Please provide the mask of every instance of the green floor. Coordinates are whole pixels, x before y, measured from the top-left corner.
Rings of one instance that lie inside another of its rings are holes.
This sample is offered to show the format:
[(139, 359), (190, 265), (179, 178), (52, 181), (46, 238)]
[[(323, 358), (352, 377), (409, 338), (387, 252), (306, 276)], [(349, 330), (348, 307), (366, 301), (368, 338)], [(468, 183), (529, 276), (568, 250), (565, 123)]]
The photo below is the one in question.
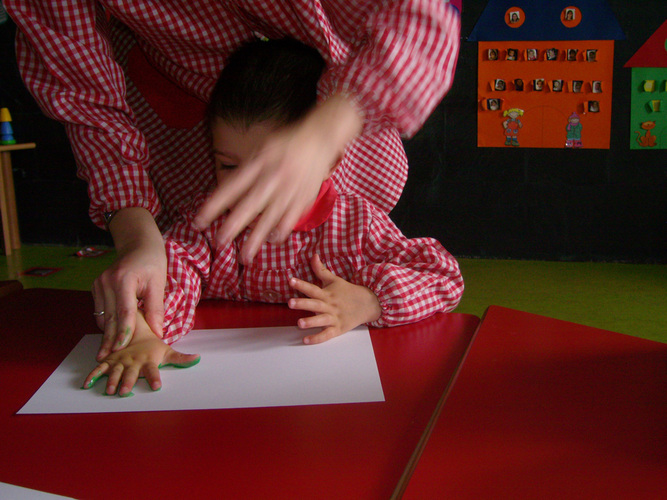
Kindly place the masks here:
[[(606, 263), (585, 263), (468, 259), (459, 259), (466, 285), (464, 297), (457, 311), (481, 316), (489, 305), (498, 305), (645, 338), (667, 342), (667, 266)], [(50, 246), (25, 246), (8, 257), (0, 254), (0, 280), (19, 279), (26, 288), (38, 287), (89, 290), (95, 277), (114, 260), (113, 251), (96, 258), (82, 258), (73, 256), (77, 248)], [(22, 276), (21, 272), (34, 267), (60, 268), (57, 272), (44, 277)]]

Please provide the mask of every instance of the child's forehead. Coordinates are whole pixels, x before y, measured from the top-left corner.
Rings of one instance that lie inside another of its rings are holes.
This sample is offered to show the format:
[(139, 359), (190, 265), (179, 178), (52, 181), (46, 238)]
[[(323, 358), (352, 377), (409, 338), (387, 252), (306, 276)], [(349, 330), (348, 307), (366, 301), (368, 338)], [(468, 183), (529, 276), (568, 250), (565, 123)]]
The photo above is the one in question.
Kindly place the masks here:
[(215, 153), (224, 154), (229, 157), (240, 161), (250, 156), (255, 150), (263, 145), (269, 135), (279, 127), (274, 122), (270, 121), (259, 122), (245, 126), (234, 125), (222, 120), (216, 120), (211, 124), (212, 147)]

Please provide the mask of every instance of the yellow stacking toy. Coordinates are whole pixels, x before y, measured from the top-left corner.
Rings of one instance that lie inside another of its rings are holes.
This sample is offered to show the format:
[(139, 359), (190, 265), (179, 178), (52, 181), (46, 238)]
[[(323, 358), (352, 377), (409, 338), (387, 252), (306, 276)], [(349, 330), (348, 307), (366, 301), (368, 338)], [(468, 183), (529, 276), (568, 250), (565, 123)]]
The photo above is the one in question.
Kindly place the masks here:
[(16, 144), (16, 141), (13, 135), (13, 130), (11, 124), (11, 116), (8, 108), (0, 108), (0, 145), (9, 145)]

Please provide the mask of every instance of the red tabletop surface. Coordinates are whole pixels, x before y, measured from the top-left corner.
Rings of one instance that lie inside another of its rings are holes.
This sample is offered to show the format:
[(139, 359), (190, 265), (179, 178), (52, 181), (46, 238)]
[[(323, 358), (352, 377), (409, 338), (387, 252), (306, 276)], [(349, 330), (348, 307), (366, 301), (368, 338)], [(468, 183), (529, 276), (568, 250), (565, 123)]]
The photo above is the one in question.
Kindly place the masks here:
[[(29, 289), (1, 298), (0, 305), (0, 481), (77, 498), (389, 498), (396, 487), (440, 399), (467, 348), (480, 319), (466, 314), (437, 315), (415, 325), (370, 331), (386, 402), (366, 403), (246, 409), (49, 415), (15, 415), (85, 334), (98, 332), (92, 318), (93, 304), (89, 293), (63, 290)], [(299, 315), (285, 306), (211, 301), (200, 305), (196, 328), (276, 326), (293, 324)]]
[(405, 492), (405, 499), (465, 498), (478, 499), (576, 498), (589, 499), (667, 499), (667, 345), (492, 305), (488, 310), (444, 404), (443, 409)]

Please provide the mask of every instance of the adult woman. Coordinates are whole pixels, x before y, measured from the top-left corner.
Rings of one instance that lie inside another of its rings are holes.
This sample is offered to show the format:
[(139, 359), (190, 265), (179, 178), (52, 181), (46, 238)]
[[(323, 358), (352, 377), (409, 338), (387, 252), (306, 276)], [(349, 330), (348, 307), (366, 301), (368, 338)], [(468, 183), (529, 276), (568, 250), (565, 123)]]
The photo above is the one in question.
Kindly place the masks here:
[[(397, 201), (406, 178), (407, 164), (398, 133), (413, 135), (451, 85), (459, 43), (459, 12), (441, 0), (411, 0), (378, 2), (374, 0), (213, 1), (205, 0), (154, 2), (147, 0), (6, 0), (5, 7), (18, 25), (17, 56), (26, 85), (48, 115), (64, 122), (77, 160), (79, 175), (89, 183), (90, 216), (97, 225), (109, 225), (118, 254), (117, 261), (94, 282), (95, 311), (105, 332), (99, 357), (126, 344), (133, 332), (138, 299), (143, 300), (148, 323), (159, 336), (162, 325), (162, 301), (166, 273), (164, 249), (160, 232), (168, 227), (180, 204), (214, 180), (206, 128), (196, 110), (205, 103), (226, 58), (239, 44), (259, 35), (274, 39), (290, 35), (318, 49), (329, 66), (319, 83), (320, 104), (297, 125), (271, 138), (253, 161), (239, 167), (235, 176), (201, 209), (200, 222), (203, 227), (230, 207), (234, 208), (218, 235), (219, 242), (229, 241), (260, 214), (243, 258), (250, 260), (266, 237), (277, 243), (285, 238), (304, 210), (312, 203), (333, 159), (342, 157), (333, 179), (339, 190), (357, 192), (388, 212)], [(346, 168), (345, 156), (354, 156), (361, 169)]]

